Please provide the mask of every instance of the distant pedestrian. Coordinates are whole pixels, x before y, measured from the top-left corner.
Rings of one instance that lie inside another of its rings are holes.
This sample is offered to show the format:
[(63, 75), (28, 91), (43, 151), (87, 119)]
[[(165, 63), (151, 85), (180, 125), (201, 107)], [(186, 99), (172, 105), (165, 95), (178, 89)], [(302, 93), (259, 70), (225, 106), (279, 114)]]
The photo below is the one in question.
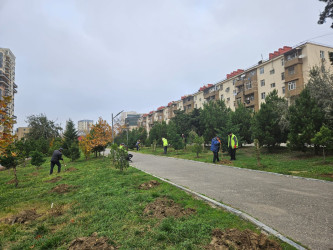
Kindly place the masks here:
[(236, 160), (236, 150), (238, 147), (238, 141), (236, 136), (231, 132), (229, 132), (228, 135), (228, 148), (230, 153), (231, 159), (229, 160)]
[[(51, 160), (50, 176), (53, 172), (54, 165), (57, 165), (58, 167), (58, 173), (62, 172), (61, 171), (61, 165), (60, 161), (61, 159), (64, 163), (63, 157), (62, 159), (62, 154), (63, 148), (58, 149), (60, 150), (55, 150), (53, 153)], [(66, 167), (65, 163), (64, 164)]]
[(220, 144), (220, 138), (217, 136), (213, 138), (211, 144), (211, 148), (210, 148), (213, 153), (213, 163), (220, 161), (219, 159), (218, 152), (219, 154)]
[(136, 143), (135, 148), (136, 146), (137, 151), (139, 151), (140, 145), (141, 143), (139, 139)]
[(162, 137), (163, 146), (164, 150), (164, 154), (168, 154), (167, 153), (168, 142), (166, 138)]

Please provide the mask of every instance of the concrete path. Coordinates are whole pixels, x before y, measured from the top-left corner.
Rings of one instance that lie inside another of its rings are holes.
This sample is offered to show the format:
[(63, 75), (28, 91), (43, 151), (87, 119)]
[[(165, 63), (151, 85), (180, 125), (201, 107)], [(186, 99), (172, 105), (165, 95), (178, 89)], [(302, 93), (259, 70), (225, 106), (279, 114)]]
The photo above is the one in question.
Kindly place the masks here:
[(328, 182), (298, 178), (294, 178), (282, 175), (236, 168), (225, 166), (157, 156), (141, 154), (132, 152), (134, 156), (132, 165), (137, 168), (163, 178), (214, 199), (248, 214), (282, 234), (312, 249), (333, 249), (333, 182)]

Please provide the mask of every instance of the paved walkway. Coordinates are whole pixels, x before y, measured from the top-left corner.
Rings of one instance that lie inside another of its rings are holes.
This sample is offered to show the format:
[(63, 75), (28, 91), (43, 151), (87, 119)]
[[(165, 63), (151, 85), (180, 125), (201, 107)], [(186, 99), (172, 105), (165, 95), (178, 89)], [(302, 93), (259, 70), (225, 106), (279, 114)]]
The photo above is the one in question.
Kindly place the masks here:
[(328, 182), (291, 177), (269, 173), (236, 168), (218, 165), (150, 155), (140, 154), (132, 152), (134, 156), (132, 165), (137, 168), (163, 178), (214, 199), (248, 214), (274, 229), (284, 235), (312, 249), (328, 249), (333, 248), (333, 182)]

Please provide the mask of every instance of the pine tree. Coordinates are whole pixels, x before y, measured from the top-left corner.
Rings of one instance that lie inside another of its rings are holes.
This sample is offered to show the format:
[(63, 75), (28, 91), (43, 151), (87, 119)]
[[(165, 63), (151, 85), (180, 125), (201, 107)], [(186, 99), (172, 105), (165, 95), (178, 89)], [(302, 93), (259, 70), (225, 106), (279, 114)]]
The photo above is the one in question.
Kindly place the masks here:
[(73, 161), (79, 158), (81, 156), (80, 155), (77, 137), (78, 139), (78, 133), (72, 120), (70, 118), (68, 122), (67, 120), (66, 129), (64, 133), (64, 141), (62, 146), (64, 150), (63, 153), (65, 156), (69, 158)]

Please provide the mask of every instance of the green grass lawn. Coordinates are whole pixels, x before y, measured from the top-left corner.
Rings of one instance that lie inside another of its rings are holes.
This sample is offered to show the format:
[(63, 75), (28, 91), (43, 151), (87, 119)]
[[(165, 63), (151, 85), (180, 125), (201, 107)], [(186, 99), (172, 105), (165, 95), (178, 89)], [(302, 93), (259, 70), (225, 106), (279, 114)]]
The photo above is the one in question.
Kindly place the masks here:
[[(261, 150), (261, 166), (258, 166), (254, 151), (254, 147), (244, 147), (238, 149), (236, 155), (236, 161), (229, 162), (230, 158), (228, 154), (224, 153), (220, 159), (221, 160), (220, 164), (238, 167), (265, 171), (289, 175), (333, 181), (333, 155), (326, 157), (326, 163), (322, 156), (314, 156), (313, 153), (292, 152), (285, 148), (280, 148), (271, 153), (264, 149)], [(178, 152), (169, 147), (167, 156), (204, 162), (212, 163), (213, 155), (211, 151), (207, 150), (199, 155), (198, 159), (195, 153), (192, 153), (189, 149), (185, 150), (178, 150)], [(142, 148), (139, 153), (144, 153), (164, 156), (162, 148), (157, 148), (155, 152), (150, 148)]]
[[(161, 185), (149, 190), (138, 189), (139, 185), (154, 179), (154, 178), (134, 168), (130, 168), (123, 173), (111, 166), (109, 159), (96, 158), (87, 161), (83, 160), (70, 164), (59, 174), (49, 175), (49, 166), (47, 162), (38, 170), (30, 165), (26, 167), (18, 167), (19, 188), (15, 188), (13, 184), (7, 184), (14, 178), (11, 170), (0, 172), (0, 249), (67, 249), (72, 241), (77, 238), (89, 236), (96, 232), (99, 237), (105, 236), (109, 239), (108, 243), (123, 249), (203, 249), (211, 240), (211, 233), (213, 229), (218, 228), (222, 229), (235, 228), (242, 230), (248, 229), (258, 232), (255, 226), (223, 210), (211, 207), (202, 201), (196, 199), (173, 186), (156, 179)], [(160, 219), (145, 215), (143, 211), (148, 204), (161, 197), (167, 197), (184, 208), (196, 209), (194, 214), (179, 218), (169, 217)], [(5, 224), (4, 219), (29, 209), (35, 209), (39, 217), (24, 224)], [(70, 192), (60, 194), (50, 191), (55, 187), (62, 184), (70, 185)], [(60, 181), (53, 183), (47, 182), (56, 177), (61, 177)], [(288, 245), (281, 243), (283, 249), (293, 249)], [(64, 171), (73, 168), (77, 169), (73, 171)], [(239, 159), (243, 157), (240, 152)]]

